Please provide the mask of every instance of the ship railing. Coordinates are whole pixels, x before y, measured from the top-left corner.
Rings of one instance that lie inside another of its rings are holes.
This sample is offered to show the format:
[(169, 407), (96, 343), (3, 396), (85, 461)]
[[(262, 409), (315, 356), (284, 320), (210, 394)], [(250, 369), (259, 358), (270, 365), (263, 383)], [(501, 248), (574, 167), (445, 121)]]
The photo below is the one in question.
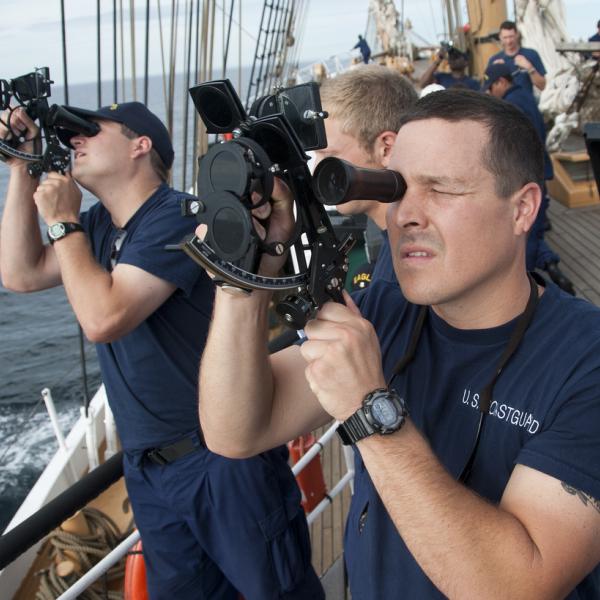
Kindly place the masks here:
[[(61, 595), (57, 600), (75, 600), (80, 594), (97, 580), (128, 553), (140, 538), (138, 531), (136, 530), (86, 573), (72, 586)], [(307, 516), (307, 522), (311, 525), (325, 509), (332, 504), (334, 498), (341, 493), (348, 484), (352, 487), (354, 472), (354, 464), (353, 451), (344, 445), (343, 449), (346, 466), (346, 472), (321, 501)], [(333, 437), (339, 423), (335, 422), (302, 457), (291, 469), (296, 477), (316, 456)]]

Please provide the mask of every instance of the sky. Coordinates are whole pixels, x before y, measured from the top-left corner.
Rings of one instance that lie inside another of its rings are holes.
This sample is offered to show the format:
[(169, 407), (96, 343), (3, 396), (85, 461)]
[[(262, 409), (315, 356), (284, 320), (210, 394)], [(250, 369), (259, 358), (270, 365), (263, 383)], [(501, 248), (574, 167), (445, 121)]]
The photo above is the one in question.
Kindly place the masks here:
[[(52, 78), (59, 84), (63, 82), (61, 30), (60, 25), (60, 0), (0, 0), (2, 18), (0, 22), (0, 78), (9, 79), (28, 72), (39, 66), (50, 66)], [(300, 55), (302, 61), (321, 60), (348, 50), (354, 45), (358, 33), (364, 33), (367, 20), (368, 0), (309, 0)], [(67, 22), (68, 74), (69, 84), (96, 80), (96, 0), (64, 0)], [(404, 7), (405, 16), (412, 22), (414, 30), (423, 38), (433, 43), (443, 38), (441, 0), (396, 0), (396, 8)], [(595, 25), (600, 16), (600, 3), (596, 0), (563, 0), (567, 18), (567, 31), (573, 40), (586, 39), (595, 32)], [(242, 64), (251, 64), (256, 44), (256, 37), (263, 4), (263, 0), (242, 0)], [(171, 2), (167, 0), (151, 0), (151, 48), (150, 52), (151, 74), (161, 73), (160, 35), (158, 25), (158, 5), (166, 25), (170, 18)], [(112, 79), (112, 0), (100, 0), (101, 10), (103, 79)], [(138, 76), (142, 75), (145, 10), (146, 1), (138, 0), (135, 4), (135, 34), (138, 47), (136, 65)], [(217, 0), (216, 47), (220, 47), (220, 39), (223, 28), (222, 6), (230, 7), (230, 0)], [(130, 34), (129, 1), (119, 0), (124, 12), (124, 24), (128, 40)], [(237, 29), (234, 25), (233, 42), (229, 63), (234, 65), (238, 60)], [(180, 0), (180, 23), (183, 30), (185, 0)], [(131, 60), (126, 48), (126, 73), (131, 73)], [(239, 2), (235, 2), (235, 20)], [(509, 0), (509, 14), (513, 3)], [(178, 52), (182, 53), (184, 48), (180, 45)]]

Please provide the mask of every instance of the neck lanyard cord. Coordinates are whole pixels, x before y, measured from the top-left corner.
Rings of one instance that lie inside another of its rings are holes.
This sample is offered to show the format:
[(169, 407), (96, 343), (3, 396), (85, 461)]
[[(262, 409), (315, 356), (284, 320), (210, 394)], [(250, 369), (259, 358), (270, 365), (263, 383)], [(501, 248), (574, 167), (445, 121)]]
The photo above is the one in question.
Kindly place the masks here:
[[(475, 441), (467, 462), (459, 478), (462, 483), (466, 482), (470, 475), (479, 443), (485, 415), (489, 413), (492, 400), (494, 386), (507, 364), (518, 348), (533, 318), (539, 299), (537, 291), (537, 285), (532, 275), (528, 273), (528, 278), (530, 285), (530, 295), (525, 309), (518, 318), (509, 340), (500, 358), (491, 380), (485, 385), (480, 395), (479, 408), (480, 414)], [(405, 353), (396, 364), (388, 383), (388, 388), (395, 377), (403, 373), (414, 358), (418, 344), (428, 312), (428, 306), (421, 306)]]

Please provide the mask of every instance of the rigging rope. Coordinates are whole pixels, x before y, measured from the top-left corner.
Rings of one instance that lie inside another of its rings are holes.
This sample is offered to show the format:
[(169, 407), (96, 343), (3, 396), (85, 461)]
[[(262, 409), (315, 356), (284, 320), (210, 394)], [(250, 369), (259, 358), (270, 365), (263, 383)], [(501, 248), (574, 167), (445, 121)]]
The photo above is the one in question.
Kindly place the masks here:
[(96, 18), (97, 40), (97, 105), (99, 109), (102, 105), (101, 74), (101, 19), (100, 0), (97, 0), (96, 5)]
[(137, 100), (137, 90), (136, 67), (136, 57), (135, 34), (135, 11), (134, 0), (130, 0), (130, 30), (131, 38), (130, 42), (131, 48), (131, 55), (132, 75), (131, 79), (132, 81), (132, 85), (133, 101)]
[(118, 88), (117, 84), (118, 80), (117, 43), (117, 9), (116, 0), (113, 0), (113, 103), (118, 103)]
[(150, 0), (146, 0), (146, 18), (145, 41), (145, 56), (144, 79), (144, 104), (148, 104), (148, 87), (149, 65), (149, 31), (150, 9)]
[(68, 82), (67, 65), (66, 33), (66, 25), (64, 5), (64, 0), (61, 0), (61, 22), (62, 44), (62, 52), (63, 72), (64, 88), (65, 104), (69, 104)]

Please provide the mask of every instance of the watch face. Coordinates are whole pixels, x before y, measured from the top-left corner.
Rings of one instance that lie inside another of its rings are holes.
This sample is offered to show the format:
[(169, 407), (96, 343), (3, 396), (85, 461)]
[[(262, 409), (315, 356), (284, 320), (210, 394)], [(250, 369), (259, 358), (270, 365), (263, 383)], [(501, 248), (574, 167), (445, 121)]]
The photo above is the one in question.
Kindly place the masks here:
[(49, 227), (48, 234), (52, 239), (57, 239), (65, 235), (65, 227), (63, 223), (55, 223)]
[(389, 399), (384, 396), (375, 398), (371, 406), (371, 413), (375, 421), (384, 427), (391, 427), (398, 421), (398, 412), (394, 404)]

